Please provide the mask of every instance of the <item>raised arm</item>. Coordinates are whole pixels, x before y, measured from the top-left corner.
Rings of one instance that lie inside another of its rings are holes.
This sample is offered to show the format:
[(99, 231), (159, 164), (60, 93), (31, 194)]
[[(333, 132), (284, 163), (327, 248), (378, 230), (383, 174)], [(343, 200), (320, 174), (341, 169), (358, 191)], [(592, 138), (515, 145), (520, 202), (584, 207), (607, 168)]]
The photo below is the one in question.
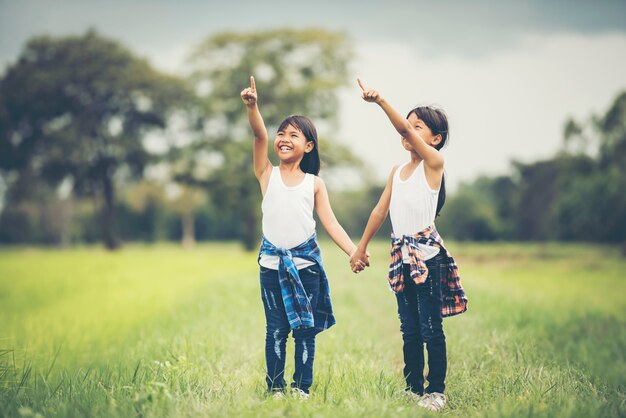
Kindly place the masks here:
[(361, 269), (358, 263), (360, 260), (364, 265), (369, 265), (369, 258), (367, 250), (368, 244), (380, 228), (387, 216), (389, 210), (391, 194), (392, 182), (394, 174), (397, 170), (397, 166), (392, 169), (392, 170), (387, 183), (378, 202), (372, 211), (362, 236), (361, 240), (358, 245), (356, 250), (350, 259), (350, 263), (352, 270), (356, 273), (360, 271)]
[(336, 218), (331, 207), (326, 187), (322, 179), (316, 176), (315, 179), (315, 206), (317, 214), (323, 226), (335, 243), (350, 257), (356, 249), (356, 246), (339, 223)]
[(411, 123), (399, 113), (382, 97), (378, 91), (366, 88), (360, 79), (356, 79), (362, 91), (362, 97), (365, 101), (378, 104), (386, 114), (394, 127), (401, 136), (407, 140), (429, 168), (438, 171), (443, 170), (444, 161), (442, 155), (434, 148), (425, 142)]
[(254, 77), (250, 76), (250, 87), (241, 91), (241, 97), (246, 106), (249, 122), (254, 134), (254, 149), (253, 153), (254, 165), (254, 171), (256, 177), (262, 185), (263, 192), (265, 191), (271, 170), (271, 163), (268, 157), (268, 134), (262, 117), (257, 104), (257, 94)]

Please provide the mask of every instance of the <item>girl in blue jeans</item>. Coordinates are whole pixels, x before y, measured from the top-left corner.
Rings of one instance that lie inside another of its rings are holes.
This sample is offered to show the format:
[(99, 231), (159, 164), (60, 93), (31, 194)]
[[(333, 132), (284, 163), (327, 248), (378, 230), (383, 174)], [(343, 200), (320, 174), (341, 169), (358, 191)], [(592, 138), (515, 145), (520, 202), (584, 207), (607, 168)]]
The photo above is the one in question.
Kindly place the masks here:
[[(410, 153), (410, 161), (392, 169), (389, 179), (378, 203), (372, 212), (356, 252), (350, 260), (353, 271), (358, 272), (367, 261), (367, 245), (390, 212), (393, 233), (392, 237), (391, 260), (388, 279), (391, 290), (396, 294), (403, 343), (404, 371), (407, 394), (417, 399), (419, 406), (436, 411), (443, 409), (446, 403), (444, 392), (447, 367), (446, 342), (441, 318), (464, 312), (467, 308), (467, 299), (462, 289), (456, 265), (446, 248), (434, 225), (435, 218), (441, 209), (445, 200), (445, 187), (443, 175), (444, 160), (439, 151), (444, 145), (448, 137), (448, 122), (444, 111), (430, 107), (418, 107), (411, 110), (405, 119), (376, 91), (365, 88), (359, 79), (363, 100), (378, 104), (386, 114), (400, 135), (403, 147)], [(428, 352), (428, 386), (424, 389), (424, 343)]]
[(317, 176), (320, 168), (320, 161), (316, 129), (312, 122), (304, 116), (290, 116), (281, 123), (276, 134), (273, 147), (280, 162), (278, 167), (273, 166), (268, 158), (268, 134), (257, 105), (257, 93), (254, 78), (250, 77), (250, 86), (241, 92), (242, 99), (246, 106), (249, 122), (254, 134), (254, 173), (260, 184), (263, 196), (262, 209), (263, 214), (262, 223), (263, 237), (259, 255), (261, 283), (261, 292), (266, 318), (266, 341), (265, 346), (267, 371), (266, 380), (268, 391), (278, 398), (283, 397), (286, 385), (284, 374), (287, 336), (292, 331), (295, 342), (295, 370), (291, 391), (301, 399), (307, 399), (312, 382), (316, 334), (332, 326), (335, 322), (332, 310), (328, 282), (317, 243), (313, 213), (314, 208), (327, 233), (343, 251), (350, 256), (357, 248), (333, 215), (324, 182)]

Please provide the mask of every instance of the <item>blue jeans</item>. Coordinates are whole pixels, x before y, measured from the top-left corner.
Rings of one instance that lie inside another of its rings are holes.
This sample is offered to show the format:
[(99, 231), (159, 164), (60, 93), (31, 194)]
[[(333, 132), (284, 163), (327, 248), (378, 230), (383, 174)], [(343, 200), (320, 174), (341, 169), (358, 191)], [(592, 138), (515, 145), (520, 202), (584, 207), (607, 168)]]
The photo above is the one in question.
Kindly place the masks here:
[(403, 266), (404, 291), (396, 294), (403, 341), (404, 369), (404, 375), (408, 389), (420, 395), (424, 394), (424, 342), (428, 351), (428, 382), (427, 393), (437, 392), (443, 393), (445, 389), (445, 379), (447, 368), (446, 343), (442, 325), (441, 305), (442, 307), (441, 275), (446, 267), (444, 257), (440, 254), (425, 262), (429, 271), (427, 279), (423, 284), (416, 284), (410, 277), (408, 263)]
[[(263, 302), (266, 320), (266, 337), (265, 350), (267, 371), (266, 380), (269, 391), (279, 391), (285, 389), (284, 373), (286, 354), (286, 341), (291, 330), (284, 307), (277, 271), (260, 266), (261, 297)], [(296, 387), (308, 393), (313, 381), (313, 365), (315, 350), (315, 340), (316, 332), (315, 328), (299, 328), (292, 331), (295, 342), (295, 370), (291, 387)], [(316, 306), (320, 289), (320, 270), (316, 264), (299, 270), (299, 275), (307, 296), (314, 311)]]

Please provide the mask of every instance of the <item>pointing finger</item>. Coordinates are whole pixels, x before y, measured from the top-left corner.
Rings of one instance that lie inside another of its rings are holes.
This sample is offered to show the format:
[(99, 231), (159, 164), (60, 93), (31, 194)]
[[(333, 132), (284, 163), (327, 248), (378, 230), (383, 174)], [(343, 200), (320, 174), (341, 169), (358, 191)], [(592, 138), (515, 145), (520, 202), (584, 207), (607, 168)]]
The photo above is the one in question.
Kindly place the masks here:
[(250, 79), (250, 87), (252, 91), (255, 91), (256, 90), (255, 81), (253, 76), (251, 76)]
[(357, 81), (361, 89), (364, 91), (366, 90), (361, 80), (359, 79), (361, 78), (357, 78)]

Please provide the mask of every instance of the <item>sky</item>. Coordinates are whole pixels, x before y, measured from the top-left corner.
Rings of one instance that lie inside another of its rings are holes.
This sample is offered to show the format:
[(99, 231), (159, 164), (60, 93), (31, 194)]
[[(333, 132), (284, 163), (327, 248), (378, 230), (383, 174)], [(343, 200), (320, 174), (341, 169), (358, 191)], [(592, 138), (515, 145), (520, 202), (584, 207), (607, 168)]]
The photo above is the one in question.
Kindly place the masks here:
[(300, 28), (313, 27), (345, 32), (354, 43), (356, 55), (350, 70), (353, 84), (340, 91), (339, 131), (329, 133), (328, 137), (351, 147), (371, 168), (371, 172), (383, 182), (393, 165), (406, 161), (408, 154), (401, 148), (399, 138), (380, 109), (361, 100), (355, 77), (361, 77), (367, 86), (376, 89), (403, 114), (417, 104), (436, 104), (447, 112), (450, 125), (450, 142), (444, 150), (448, 184), (453, 191), (461, 182), (469, 182), (481, 175), (510, 174), (512, 160), (527, 162), (550, 157), (562, 147), (564, 122), (571, 117), (584, 121), (594, 114), (603, 114), (620, 91), (626, 90), (626, 1), (449, 1), (323, 1), (309, 2), (268, 0), (262, 1), (220, 1), (110, 0), (106, 2), (58, 0), (0, 0), (0, 71), (17, 59), (24, 44), (32, 36), (44, 34), (54, 35), (81, 34), (90, 28), (124, 43), (137, 54), (148, 58), (157, 68), (174, 73), (184, 73), (186, 56), (202, 39), (222, 31), (248, 31), (283, 27)]

